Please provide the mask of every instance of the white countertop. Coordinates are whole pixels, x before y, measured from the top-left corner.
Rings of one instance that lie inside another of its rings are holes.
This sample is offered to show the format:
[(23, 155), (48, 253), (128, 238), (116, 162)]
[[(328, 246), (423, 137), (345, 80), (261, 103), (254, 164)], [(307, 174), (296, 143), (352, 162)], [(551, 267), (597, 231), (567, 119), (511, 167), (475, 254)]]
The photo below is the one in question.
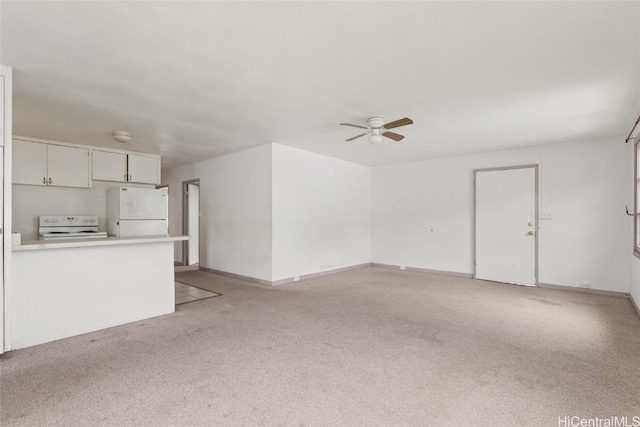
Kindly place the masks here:
[(189, 240), (190, 236), (176, 235), (160, 235), (158, 236), (113, 237), (101, 238), (87, 238), (73, 239), (51, 240), (40, 240), (26, 241), (19, 245), (12, 246), (12, 252), (48, 249), (58, 249), (82, 247), (110, 246), (115, 245), (126, 245), (152, 243), (169, 242)]

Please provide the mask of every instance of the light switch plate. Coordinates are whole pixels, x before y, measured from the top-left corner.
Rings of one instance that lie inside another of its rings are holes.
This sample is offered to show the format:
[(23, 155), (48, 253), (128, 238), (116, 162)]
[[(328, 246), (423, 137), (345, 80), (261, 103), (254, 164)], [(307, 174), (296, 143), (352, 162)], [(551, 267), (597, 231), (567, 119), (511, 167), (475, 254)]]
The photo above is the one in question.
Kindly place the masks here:
[(551, 211), (543, 211), (539, 212), (539, 219), (542, 220), (549, 220), (553, 219), (553, 212)]

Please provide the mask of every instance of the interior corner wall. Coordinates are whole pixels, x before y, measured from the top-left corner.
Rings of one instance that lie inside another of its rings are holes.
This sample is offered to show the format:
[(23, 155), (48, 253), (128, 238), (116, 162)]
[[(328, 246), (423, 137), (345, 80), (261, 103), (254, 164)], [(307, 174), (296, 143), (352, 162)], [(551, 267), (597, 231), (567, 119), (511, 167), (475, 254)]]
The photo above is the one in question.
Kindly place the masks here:
[[(271, 241), (272, 205), (271, 144), (261, 146), (241, 151), (163, 172), (163, 184), (169, 184), (170, 212), (170, 233), (182, 234), (182, 181), (200, 179), (200, 266), (207, 268), (269, 281), (272, 275)], [(182, 248), (176, 250), (176, 255), (182, 256)]]
[(361, 165), (277, 144), (272, 144), (273, 150), (273, 281), (280, 280), (368, 263), (372, 260), (370, 237), (371, 168)]
[(462, 273), (473, 273), (473, 169), (539, 164), (539, 193), (540, 211), (551, 211), (552, 220), (540, 220), (539, 239), (539, 282), (567, 286), (577, 286), (588, 283), (594, 289), (629, 292), (631, 271), (629, 256), (632, 236), (632, 221), (624, 212), (624, 206), (630, 203), (632, 173), (623, 137), (555, 144), (530, 148), (423, 161), (406, 164), (374, 167), (372, 177), (372, 262)]

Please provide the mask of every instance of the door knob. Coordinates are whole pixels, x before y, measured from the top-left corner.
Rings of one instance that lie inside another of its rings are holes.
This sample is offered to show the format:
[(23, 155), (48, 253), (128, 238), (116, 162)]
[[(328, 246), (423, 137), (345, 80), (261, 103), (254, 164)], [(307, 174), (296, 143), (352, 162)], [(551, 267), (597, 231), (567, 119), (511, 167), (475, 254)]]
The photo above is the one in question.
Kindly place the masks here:
[(530, 231), (526, 234), (529, 236), (533, 236), (534, 234), (534, 232), (532, 231)]

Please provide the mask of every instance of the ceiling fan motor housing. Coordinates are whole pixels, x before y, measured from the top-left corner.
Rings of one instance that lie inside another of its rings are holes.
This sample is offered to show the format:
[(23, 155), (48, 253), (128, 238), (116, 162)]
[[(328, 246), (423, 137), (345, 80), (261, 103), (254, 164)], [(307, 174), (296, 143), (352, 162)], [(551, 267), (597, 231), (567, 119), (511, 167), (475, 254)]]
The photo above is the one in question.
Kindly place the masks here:
[(366, 130), (366, 132), (348, 139), (345, 141), (352, 141), (368, 134), (370, 142), (377, 144), (382, 141), (382, 136), (386, 137), (395, 141), (400, 141), (404, 139), (402, 135), (389, 131), (389, 129), (393, 129), (402, 126), (413, 124), (413, 121), (407, 117), (387, 123), (385, 124), (383, 117), (369, 117), (367, 120), (367, 127), (358, 124), (344, 123), (340, 123), (340, 125), (353, 127)]
[(382, 133), (380, 132), (383, 128), (384, 123), (384, 119), (380, 117), (372, 117), (367, 119), (367, 122), (369, 127), (372, 131), (377, 130), (376, 134)]

